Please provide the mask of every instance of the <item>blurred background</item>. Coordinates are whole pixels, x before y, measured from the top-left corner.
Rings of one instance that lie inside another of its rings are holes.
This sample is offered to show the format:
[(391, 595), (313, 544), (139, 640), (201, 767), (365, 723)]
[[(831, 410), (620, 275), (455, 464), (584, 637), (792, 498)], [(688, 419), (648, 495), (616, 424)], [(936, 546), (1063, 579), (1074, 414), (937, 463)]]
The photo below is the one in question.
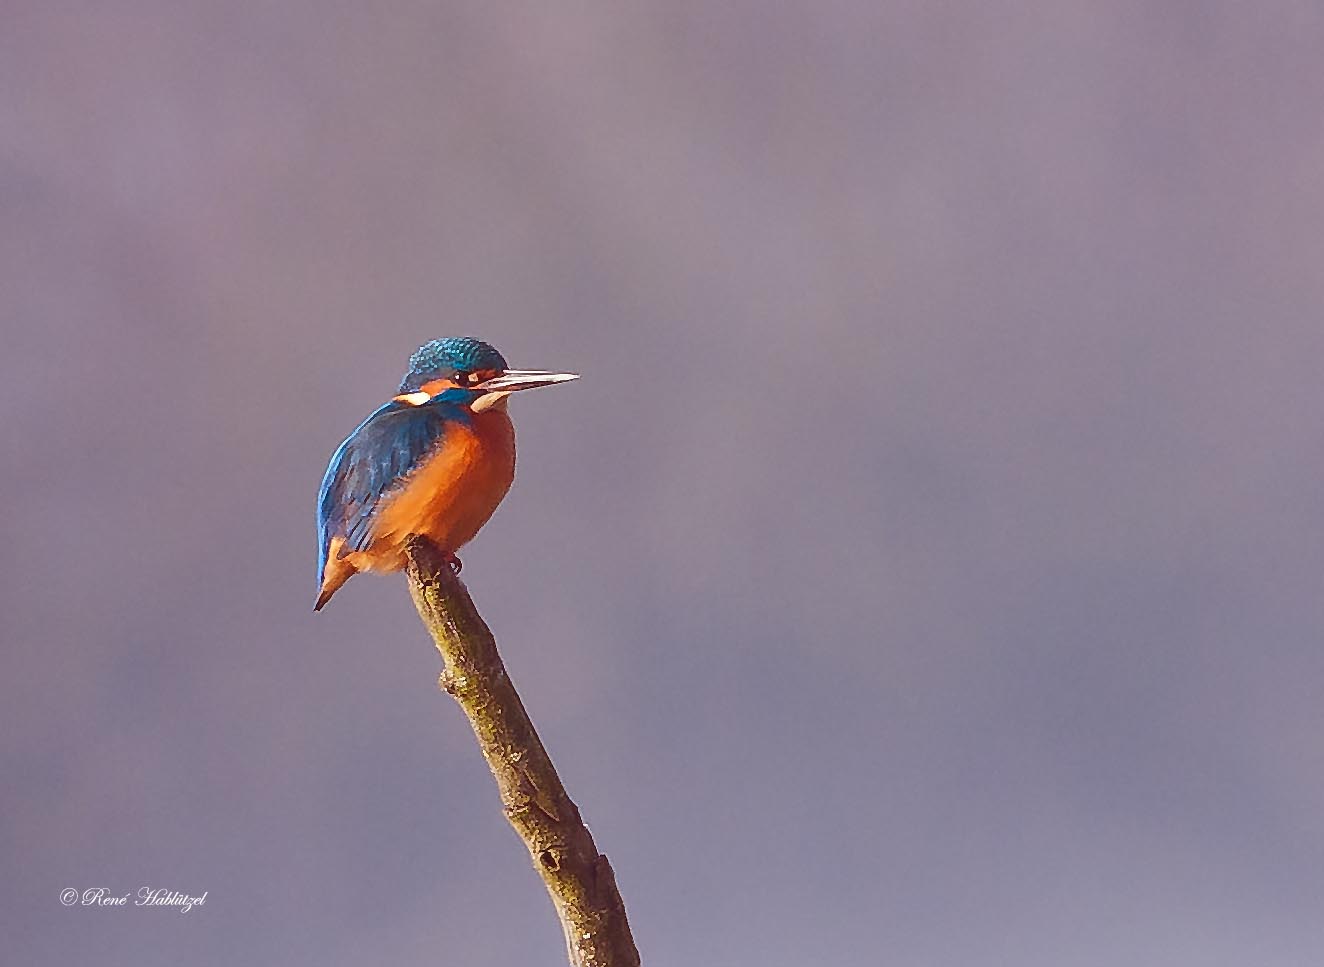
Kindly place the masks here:
[[(7, 1), (0, 39), (0, 396), (4, 417), (1, 927), (10, 964), (559, 965), (560, 931), (457, 708), (434, 687), (439, 663), (398, 578), (358, 577), (315, 616), (313, 502), (329, 454), (355, 424), (394, 391), (412, 349), (437, 335), (478, 334), (520, 367), (577, 369), (583, 380), (514, 401), (521, 465), (512, 494), (465, 556), (465, 575), (570, 791), (616, 869), (645, 965), (1317, 965), (1324, 962), (1324, 435), (1321, 430), (1324, 287), (1324, 14), (1318, 4), (1207, 2), (361, 4)], [(61, 889), (203, 891), (195, 910), (62, 908)]]

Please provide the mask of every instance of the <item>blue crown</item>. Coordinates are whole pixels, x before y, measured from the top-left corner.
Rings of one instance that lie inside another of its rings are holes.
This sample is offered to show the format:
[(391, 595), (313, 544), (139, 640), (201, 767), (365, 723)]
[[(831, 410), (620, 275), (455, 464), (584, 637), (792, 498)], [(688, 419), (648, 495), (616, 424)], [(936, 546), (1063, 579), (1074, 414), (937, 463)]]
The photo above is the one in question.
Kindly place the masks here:
[(460, 373), (488, 370), (504, 371), (509, 368), (502, 354), (489, 344), (472, 337), (448, 337), (427, 342), (412, 354), (409, 360), (409, 370), (401, 384), (401, 392), (407, 392), (415, 390), (430, 378), (441, 378)]

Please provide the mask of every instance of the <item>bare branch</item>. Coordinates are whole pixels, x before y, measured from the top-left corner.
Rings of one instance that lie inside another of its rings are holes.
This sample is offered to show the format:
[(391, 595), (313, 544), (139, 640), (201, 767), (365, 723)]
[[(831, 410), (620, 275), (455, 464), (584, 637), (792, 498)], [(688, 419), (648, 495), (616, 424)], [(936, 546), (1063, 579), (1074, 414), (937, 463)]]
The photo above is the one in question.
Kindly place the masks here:
[(419, 613), (444, 661), (439, 685), (457, 700), (470, 722), (497, 785), (506, 817), (529, 849), (533, 864), (547, 887), (564, 930), (571, 967), (637, 967), (640, 962), (610, 863), (598, 850), (574, 803), (568, 796), (506, 672), (490, 630), (478, 614), (465, 587), (438, 549), (425, 539), (413, 537), (408, 547), (410, 591)]

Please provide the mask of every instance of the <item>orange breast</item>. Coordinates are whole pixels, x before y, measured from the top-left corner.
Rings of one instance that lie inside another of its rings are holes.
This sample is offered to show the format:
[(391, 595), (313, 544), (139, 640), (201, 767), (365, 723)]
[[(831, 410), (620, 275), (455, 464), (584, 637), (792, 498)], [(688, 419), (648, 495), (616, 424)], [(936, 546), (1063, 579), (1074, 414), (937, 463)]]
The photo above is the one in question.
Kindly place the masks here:
[(513, 482), (515, 459), (514, 430), (506, 411), (495, 409), (473, 415), (472, 426), (458, 424), (449, 430), (441, 449), (410, 475), (400, 491), (387, 501), (374, 527), (374, 541), (367, 554), (372, 558), (396, 556), (403, 567), (402, 547), (410, 534), (425, 535), (444, 550), (455, 551), (471, 540), (492, 515)]
[(458, 425), (450, 429), (440, 450), (409, 476), (400, 489), (385, 501), (374, 523), (372, 544), (365, 550), (339, 555), (345, 540), (341, 537), (332, 538), (316, 609), (320, 609), (353, 573), (364, 571), (388, 572), (402, 570), (407, 564), (403, 546), (411, 534), (425, 535), (445, 551), (455, 551), (473, 538), (494, 512), (513, 481), (515, 458), (514, 430), (503, 405), (473, 415), (472, 426)]

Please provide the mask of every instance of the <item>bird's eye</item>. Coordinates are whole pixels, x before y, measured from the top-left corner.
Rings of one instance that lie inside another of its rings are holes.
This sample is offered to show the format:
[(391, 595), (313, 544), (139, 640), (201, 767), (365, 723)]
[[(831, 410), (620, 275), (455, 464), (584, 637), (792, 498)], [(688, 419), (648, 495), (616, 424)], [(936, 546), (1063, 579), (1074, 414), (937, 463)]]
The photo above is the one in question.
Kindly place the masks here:
[(475, 387), (480, 384), (497, 375), (497, 372), (492, 370), (483, 370), (460, 374), (457, 379), (460, 385), (466, 387)]

